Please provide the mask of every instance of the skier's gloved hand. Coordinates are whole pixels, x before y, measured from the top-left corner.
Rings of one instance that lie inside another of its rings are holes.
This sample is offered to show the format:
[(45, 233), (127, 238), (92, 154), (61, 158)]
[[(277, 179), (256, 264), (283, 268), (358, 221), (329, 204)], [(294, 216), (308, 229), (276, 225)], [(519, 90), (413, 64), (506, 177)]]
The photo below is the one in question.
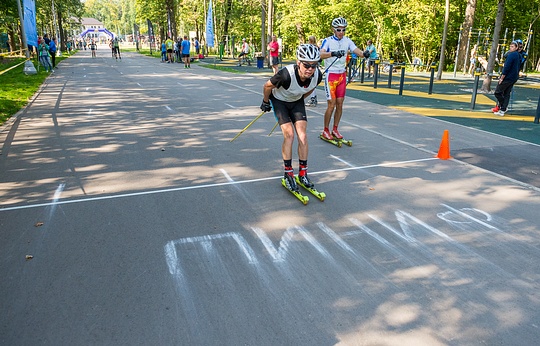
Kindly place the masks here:
[(340, 58), (344, 56), (344, 51), (340, 50), (342, 51), (333, 51), (331, 52), (331, 56), (334, 57)]
[(260, 108), (263, 112), (268, 112), (272, 110), (272, 106), (271, 106), (270, 102), (266, 102), (263, 100), (261, 105)]

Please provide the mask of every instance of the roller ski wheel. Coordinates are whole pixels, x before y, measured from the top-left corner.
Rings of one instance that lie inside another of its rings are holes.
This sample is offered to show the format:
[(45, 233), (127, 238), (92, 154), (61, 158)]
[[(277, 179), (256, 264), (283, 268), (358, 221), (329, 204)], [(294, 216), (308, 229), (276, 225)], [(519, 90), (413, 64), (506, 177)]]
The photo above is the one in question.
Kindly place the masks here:
[(347, 140), (341, 135), (337, 129), (335, 127), (331, 134), (334, 140), (335, 140), (350, 147), (352, 146), (352, 142), (351, 140)]
[(335, 140), (350, 147), (352, 147), (352, 140), (340, 139), (335, 138)]
[(326, 142), (330, 143), (338, 147), (339, 148), (341, 148), (342, 144), (342, 142), (334, 139), (329, 139), (325, 138), (322, 134), (318, 136), (320, 137), (319, 138)]
[(291, 190), (287, 185), (286, 179), (282, 178), (281, 181), (283, 187), (301, 201), (303, 205), (307, 205), (309, 201), (309, 197), (303, 195), (298, 191)]
[(298, 186), (300, 186), (309, 192), (321, 201), (321, 202), (325, 200), (326, 196), (324, 192), (320, 192), (316, 189), (312, 187), (308, 187), (303, 184), (298, 176), (295, 177)]

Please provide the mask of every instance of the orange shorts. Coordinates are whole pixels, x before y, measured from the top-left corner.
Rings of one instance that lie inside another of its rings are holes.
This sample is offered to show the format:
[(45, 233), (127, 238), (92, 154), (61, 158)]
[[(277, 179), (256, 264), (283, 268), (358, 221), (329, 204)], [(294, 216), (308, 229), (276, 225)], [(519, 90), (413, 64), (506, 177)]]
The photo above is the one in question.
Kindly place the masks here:
[(325, 80), (325, 91), (327, 100), (339, 98), (344, 98), (346, 91), (346, 73), (344, 72), (342, 73), (327, 73)]

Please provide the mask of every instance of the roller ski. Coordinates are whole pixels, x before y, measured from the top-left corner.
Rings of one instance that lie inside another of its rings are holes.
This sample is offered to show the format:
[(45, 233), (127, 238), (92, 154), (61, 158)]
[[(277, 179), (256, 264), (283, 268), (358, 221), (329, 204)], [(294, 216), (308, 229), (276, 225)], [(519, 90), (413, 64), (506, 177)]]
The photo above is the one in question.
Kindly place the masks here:
[(339, 148), (341, 148), (342, 144), (342, 142), (335, 138), (329, 133), (328, 129), (325, 129), (319, 136), (319, 138), (326, 142), (327, 142), (336, 146)]
[(335, 140), (350, 147), (352, 146), (352, 140), (347, 140), (343, 138), (342, 139), (338, 139), (336, 138)]
[(309, 197), (307, 196), (302, 195), (299, 191), (294, 175), (287, 172), (286, 172), (284, 176), (281, 180), (282, 185), (297, 198), (305, 205), (307, 205), (309, 201)]
[(324, 192), (319, 192), (316, 188), (315, 190), (314, 185), (310, 180), (307, 175), (301, 176), (296, 176), (295, 178), (297, 185), (301, 186), (302, 187), (312, 194), (321, 201), (324, 201), (326, 196)]
[(352, 140), (348, 140), (344, 139), (342, 135), (339, 132), (336, 126), (334, 128), (332, 131), (332, 138), (337, 141), (350, 147), (352, 146)]

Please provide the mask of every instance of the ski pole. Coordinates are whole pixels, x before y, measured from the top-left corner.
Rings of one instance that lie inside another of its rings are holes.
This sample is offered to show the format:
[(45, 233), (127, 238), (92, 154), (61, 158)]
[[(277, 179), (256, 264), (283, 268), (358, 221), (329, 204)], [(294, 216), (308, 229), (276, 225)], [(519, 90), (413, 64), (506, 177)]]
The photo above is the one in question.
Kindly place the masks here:
[(269, 136), (271, 136), (274, 131), (278, 125), (278, 122), (276, 122), (276, 123), (268, 135)]
[(325, 70), (322, 74), (323, 74), (323, 75), (327, 73), (328, 69), (338, 60), (340, 59), (338, 58), (336, 58)]
[(265, 112), (266, 111), (263, 111), (254, 119), (244, 128), (233, 138), (229, 141), (232, 142), (237, 138), (245, 131), (262, 116)]

